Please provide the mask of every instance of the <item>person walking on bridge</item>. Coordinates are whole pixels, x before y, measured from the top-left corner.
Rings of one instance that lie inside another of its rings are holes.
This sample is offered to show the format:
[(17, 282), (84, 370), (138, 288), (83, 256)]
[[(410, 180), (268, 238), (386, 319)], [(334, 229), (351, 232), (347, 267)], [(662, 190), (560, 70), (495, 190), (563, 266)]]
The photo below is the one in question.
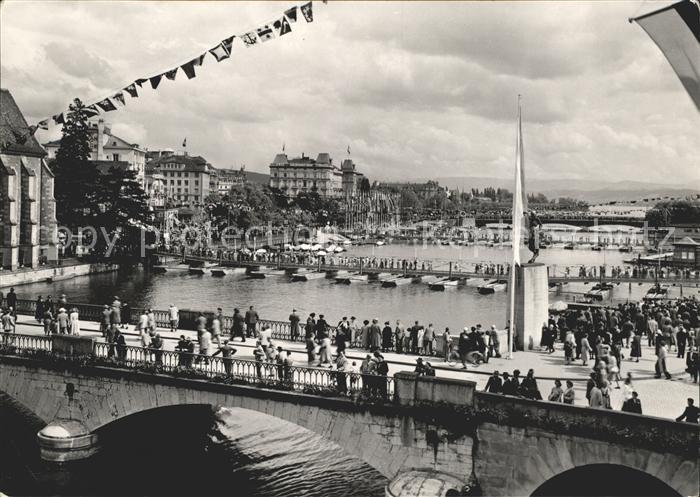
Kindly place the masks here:
[(250, 306), (248, 311), (246, 311), (245, 318), (246, 329), (246, 333), (248, 337), (255, 337), (257, 333), (256, 328), (257, 323), (259, 320), (259, 316), (256, 310), (255, 312), (254, 306)]
[(244, 322), (245, 320), (243, 316), (240, 312), (238, 308), (234, 308), (234, 313), (232, 319), (232, 326), (230, 331), (232, 339), (238, 336), (241, 337), (243, 344), (246, 340), (244, 328)]
[(300, 328), (299, 324), (300, 322), (300, 317), (297, 313), (296, 309), (293, 309), (291, 314), (289, 316), (290, 328), (290, 332), (292, 341), (297, 341), (300, 334)]

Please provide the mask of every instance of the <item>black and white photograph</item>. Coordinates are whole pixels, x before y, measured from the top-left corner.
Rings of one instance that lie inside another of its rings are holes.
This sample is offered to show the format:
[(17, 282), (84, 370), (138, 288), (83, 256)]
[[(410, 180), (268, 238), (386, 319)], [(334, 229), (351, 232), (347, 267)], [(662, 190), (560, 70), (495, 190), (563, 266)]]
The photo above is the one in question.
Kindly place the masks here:
[(698, 497), (700, 486), (700, 7), (698, 0), (384, 1), (0, 0), (0, 497), (459, 497)]

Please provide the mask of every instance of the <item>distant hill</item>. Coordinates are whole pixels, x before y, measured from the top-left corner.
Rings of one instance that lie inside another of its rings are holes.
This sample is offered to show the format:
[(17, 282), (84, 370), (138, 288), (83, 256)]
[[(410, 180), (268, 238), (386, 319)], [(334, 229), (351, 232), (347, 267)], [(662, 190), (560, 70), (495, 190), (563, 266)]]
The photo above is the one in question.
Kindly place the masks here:
[[(548, 180), (526, 179), (526, 187), (529, 193), (542, 193), (550, 198), (569, 197), (587, 201), (591, 203), (599, 203), (611, 201), (627, 201), (669, 197), (683, 197), (700, 194), (700, 177), (697, 182), (684, 185), (670, 185), (631, 181), (605, 183), (589, 180), (555, 179)], [(468, 191), (472, 188), (482, 189), (489, 186), (513, 190), (513, 179), (478, 177), (444, 177), (435, 179), (442, 185), (452, 189), (458, 189)]]
[(267, 186), (269, 183), (270, 176), (268, 174), (256, 172), (246, 170), (245, 173), (247, 181)]

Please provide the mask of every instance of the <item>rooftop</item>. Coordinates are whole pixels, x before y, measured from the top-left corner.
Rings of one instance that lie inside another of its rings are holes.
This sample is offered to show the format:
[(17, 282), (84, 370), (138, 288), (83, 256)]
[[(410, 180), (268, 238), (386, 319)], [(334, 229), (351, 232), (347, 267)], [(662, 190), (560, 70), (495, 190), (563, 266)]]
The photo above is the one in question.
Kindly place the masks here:
[(30, 131), (29, 127), (22, 113), (8, 89), (0, 89), (0, 108), (2, 111), (0, 114), (0, 152), (7, 154), (12, 154), (40, 156), (42, 157), (47, 155), (45, 151)]
[(175, 155), (163, 156), (148, 163), (147, 171), (153, 171), (157, 169), (162, 169), (165, 164), (175, 164), (185, 166), (180, 171), (208, 173), (214, 169), (202, 156)]

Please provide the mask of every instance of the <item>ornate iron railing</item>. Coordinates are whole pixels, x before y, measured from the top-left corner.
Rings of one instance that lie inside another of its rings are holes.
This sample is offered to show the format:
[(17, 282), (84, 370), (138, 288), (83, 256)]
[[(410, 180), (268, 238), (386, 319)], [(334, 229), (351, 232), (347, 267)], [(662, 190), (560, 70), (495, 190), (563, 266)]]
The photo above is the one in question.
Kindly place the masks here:
[[(393, 378), (385, 375), (362, 374), (317, 367), (302, 367), (275, 362), (239, 359), (193, 353), (115, 344), (95, 341), (92, 346), (92, 358), (105, 360), (94, 364), (204, 379), (221, 383), (246, 384), (266, 388), (300, 391), (304, 393), (326, 396), (363, 396), (387, 401), (393, 398)], [(42, 336), (2, 333), (0, 354), (20, 355), (37, 351), (45, 351), (69, 360), (72, 356), (77, 361), (85, 362), (85, 355), (73, 356), (53, 352), (53, 336)]]

